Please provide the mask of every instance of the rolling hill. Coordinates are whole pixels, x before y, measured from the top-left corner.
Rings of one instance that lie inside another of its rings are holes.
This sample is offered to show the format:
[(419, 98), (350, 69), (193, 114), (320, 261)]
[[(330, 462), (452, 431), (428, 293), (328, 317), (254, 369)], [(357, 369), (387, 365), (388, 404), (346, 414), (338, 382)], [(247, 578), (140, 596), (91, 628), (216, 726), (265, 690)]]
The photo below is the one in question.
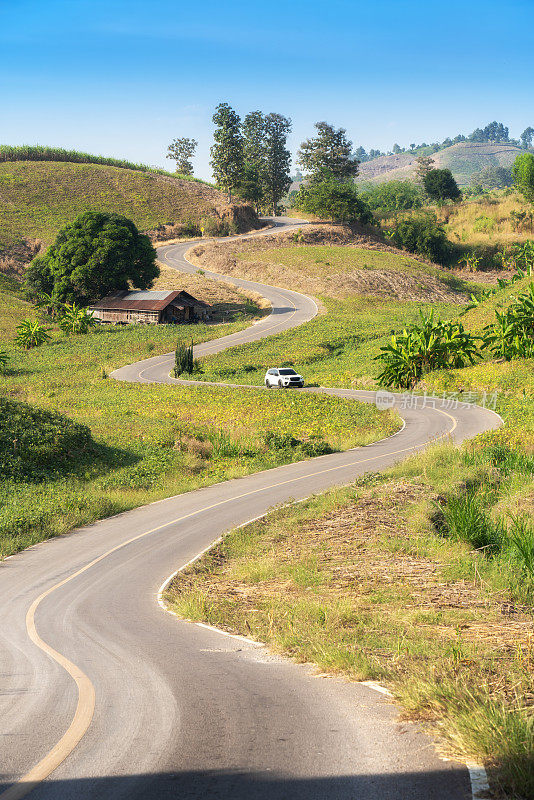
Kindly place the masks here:
[[(523, 152), (519, 147), (509, 144), (477, 143), (473, 142), (460, 142), (431, 155), (437, 168), (450, 168), (459, 185), (466, 185), (470, 183), (471, 176), (476, 172), (488, 166), (511, 166), (518, 154)], [(360, 165), (358, 182), (380, 182), (392, 180), (413, 180), (417, 153), (405, 152), (397, 154), (382, 156)]]
[(40, 161), (14, 161), (0, 164), (0, 271), (16, 273), (44, 245), (50, 244), (61, 227), (85, 211), (103, 211), (119, 213), (131, 218), (142, 231), (161, 229), (153, 234), (155, 238), (170, 238), (177, 235), (175, 226), (191, 221), (197, 224), (204, 220), (226, 221), (234, 223), (238, 230), (247, 230), (255, 226), (255, 216), (249, 206), (227, 204), (224, 195), (214, 188), (203, 183), (158, 174), (99, 164)]

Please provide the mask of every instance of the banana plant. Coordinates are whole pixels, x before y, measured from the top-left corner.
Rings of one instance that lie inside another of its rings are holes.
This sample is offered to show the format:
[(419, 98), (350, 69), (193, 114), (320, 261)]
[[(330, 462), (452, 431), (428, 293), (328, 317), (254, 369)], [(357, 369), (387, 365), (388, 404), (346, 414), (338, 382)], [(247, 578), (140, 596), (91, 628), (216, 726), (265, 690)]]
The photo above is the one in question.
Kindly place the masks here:
[(506, 360), (511, 360), (515, 358), (529, 358), (534, 357), (534, 283), (531, 283), (526, 291), (518, 295), (504, 311), (496, 310), (496, 322), (484, 328), (484, 346), (489, 349), (493, 354)]
[(2, 350), (0, 350), (0, 374), (5, 374), (7, 370), (7, 368), (9, 361), (9, 357), (6, 351)]
[(70, 304), (64, 304), (61, 317), (59, 321), (59, 326), (64, 333), (69, 334), (84, 334), (88, 332), (89, 328), (96, 326), (97, 321), (93, 315), (84, 308), (74, 303)]
[(481, 338), (465, 331), (462, 323), (436, 320), (433, 311), (427, 315), (420, 312), (421, 322), (398, 334), (392, 336), (389, 343), (381, 348), (381, 353), (374, 359), (382, 362), (383, 370), (378, 377), (379, 381), (385, 385), (406, 388), (412, 388), (423, 375), (436, 369), (459, 368), (472, 364), (481, 356), (478, 343)]
[(39, 322), (26, 319), (16, 327), (17, 334), (15, 338), (15, 343), (27, 350), (39, 346), (51, 338), (47, 332), (47, 329)]

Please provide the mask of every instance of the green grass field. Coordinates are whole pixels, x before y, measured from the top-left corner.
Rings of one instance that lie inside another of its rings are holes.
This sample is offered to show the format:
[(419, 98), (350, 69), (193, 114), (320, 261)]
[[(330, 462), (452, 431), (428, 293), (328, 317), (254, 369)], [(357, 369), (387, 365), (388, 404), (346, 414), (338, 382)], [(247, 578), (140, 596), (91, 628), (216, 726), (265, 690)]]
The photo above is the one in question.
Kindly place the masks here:
[(321, 301), (326, 311), (311, 321), (289, 332), (261, 341), (233, 348), (229, 351), (204, 359), (202, 363), (203, 373), (200, 378), (211, 381), (220, 380), (249, 384), (262, 384), (266, 370), (272, 366), (292, 366), (303, 375), (308, 385), (370, 388), (376, 384), (375, 377), (379, 371), (375, 358), (381, 345), (385, 344), (392, 333), (417, 320), (421, 309), (434, 307), (445, 317), (451, 316), (456, 309), (448, 304), (425, 304), (410, 302), (385, 301), (377, 298), (354, 298), (339, 300), (323, 297)]
[[(0, 493), (0, 556), (7, 555), (23, 547), (92, 520), (166, 496), (302, 458), (329, 447), (334, 449), (363, 444), (390, 434), (399, 426), (395, 416), (380, 414), (375, 408), (327, 397), (203, 387), (199, 388), (119, 383), (107, 377), (112, 370), (127, 363), (174, 349), (178, 337), (199, 342), (221, 336), (248, 325), (250, 319), (243, 315), (237, 322), (214, 326), (198, 325), (179, 328), (168, 326), (111, 328), (103, 327), (90, 334), (69, 338), (54, 330), (51, 342), (25, 353), (12, 344), (14, 329), (22, 317), (33, 316), (27, 303), (14, 294), (0, 291), (0, 341), (10, 357), (8, 373), (0, 377), (0, 394), (46, 409), (56, 411), (90, 427), (98, 450), (76, 461), (68, 473), (51, 474), (47, 479), (30, 482), (4, 481)], [(303, 444), (291, 447), (285, 444), (284, 435), (300, 440)], [(269, 438), (271, 432), (281, 434), (282, 441)]]

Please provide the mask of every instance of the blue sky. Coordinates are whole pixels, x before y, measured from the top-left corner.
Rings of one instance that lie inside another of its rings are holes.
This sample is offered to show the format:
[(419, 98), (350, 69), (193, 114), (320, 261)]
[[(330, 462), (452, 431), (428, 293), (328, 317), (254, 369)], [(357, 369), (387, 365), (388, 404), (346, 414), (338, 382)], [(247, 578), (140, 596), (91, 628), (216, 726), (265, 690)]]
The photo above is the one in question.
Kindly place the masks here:
[(313, 123), (321, 119), (346, 128), (354, 144), (389, 150), (395, 142), (407, 147), (411, 142), (435, 141), (470, 131), (495, 119), (506, 123), (515, 137), (534, 122), (533, 68), (534, 64), (534, 0), (450, 0), (441, 3), (341, 0), (294, 0), (286, 5), (225, 0), (182, 3), (178, 0), (0, 0), (0, 144), (42, 143), (121, 157), (173, 169), (173, 163), (165, 159), (167, 145), (174, 136), (192, 136), (200, 141), (194, 169), (199, 177), (210, 178), (209, 155), (214, 105), (226, 100), (242, 115), (251, 110), (276, 111), (293, 119), (292, 150), (313, 131)]

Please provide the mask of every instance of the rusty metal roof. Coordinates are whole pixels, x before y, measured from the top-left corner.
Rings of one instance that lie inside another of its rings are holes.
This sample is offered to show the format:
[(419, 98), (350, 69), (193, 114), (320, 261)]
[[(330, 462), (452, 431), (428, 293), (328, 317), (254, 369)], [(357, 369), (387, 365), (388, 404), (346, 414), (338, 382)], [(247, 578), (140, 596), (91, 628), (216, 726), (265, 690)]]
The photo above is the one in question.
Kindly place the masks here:
[[(184, 305), (189, 306), (197, 305), (210, 306), (204, 301), (198, 300), (185, 291), (132, 291), (122, 290), (114, 293), (91, 305), (90, 309), (101, 310), (126, 310), (153, 311), (158, 312), (163, 310), (172, 304), (179, 308), (183, 309)], [(179, 303), (173, 302), (179, 299)]]

